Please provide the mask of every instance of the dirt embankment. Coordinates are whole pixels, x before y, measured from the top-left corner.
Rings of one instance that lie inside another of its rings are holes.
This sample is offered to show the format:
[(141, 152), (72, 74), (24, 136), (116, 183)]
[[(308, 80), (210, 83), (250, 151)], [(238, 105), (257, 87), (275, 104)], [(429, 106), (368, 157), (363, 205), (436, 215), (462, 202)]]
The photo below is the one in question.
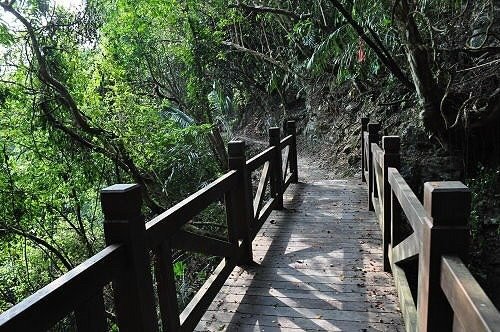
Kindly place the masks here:
[[(434, 137), (428, 135), (423, 128), (419, 117), (420, 107), (412, 95), (405, 95), (403, 91), (390, 90), (381, 83), (361, 91), (356, 85), (350, 82), (331, 90), (311, 91), (306, 107), (307, 117), (297, 125), (301, 134), (301, 153), (308, 156), (329, 176), (340, 178), (360, 178), (360, 129), (362, 117), (369, 117), (371, 122), (379, 122), (382, 128), (381, 135), (396, 135), (401, 137), (401, 166), (400, 171), (418, 197), (422, 199), (424, 183), (430, 181), (444, 181), (461, 180), (470, 187), (473, 197), (470, 222), (472, 238), (469, 254), (470, 269), (497, 306), (500, 307), (500, 199), (500, 164), (488, 147), (474, 150), (474, 157), (466, 143), (463, 148), (450, 148)], [(468, 137), (463, 137), (465, 143)]]

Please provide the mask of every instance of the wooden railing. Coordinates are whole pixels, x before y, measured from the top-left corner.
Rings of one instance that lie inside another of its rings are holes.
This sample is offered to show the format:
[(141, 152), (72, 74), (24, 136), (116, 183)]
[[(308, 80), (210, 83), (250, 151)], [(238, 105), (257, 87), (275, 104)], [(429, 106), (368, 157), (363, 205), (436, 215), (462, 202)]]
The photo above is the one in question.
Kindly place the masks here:
[[(384, 264), (384, 270), (393, 274), (407, 331), (500, 331), (500, 314), (464, 264), (462, 260), (466, 254), (470, 240), (470, 231), (468, 223), (471, 205), (471, 192), (465, 185), (458, 181), (442, 182), (427, 182), (424, 186), (424, 196), (422, 204), (398, 171), (400, 167), (400, 139), (396, 136), (382, 136), (382, 147), (379, 146), (380, 125), (363, 118), (361, 135), (362, 145), (362, 180), (368, 182), (369, 210), (375, 211), (381, 227)], [(418, 281), (414, 278), (408, 278), (400, 264), (411, 259), (418, 259)], [(414, 233), (405, 237), (402, 216), (406, 219)], [(411, 289), (417, 289), (416, 302), (412, 295)]]
[[(107, 321), (102, 289), (111, 282), (117, 325), (121, 331), (159, 331), (158, 321), (161, 321), (163, 331), (190, 331), (194, 329), (235, 266), (250, 263), (252, 259), (252, 241), (272, 210), (283, 208), (283, 193), (289, 185), (298, 180), (295, 122), (289, 121), (286, 126), (286, 137), (280, 140), (280, 128), (270, 128), (270, 147), (246, 162), (245, 153), (245, 143), (241, 141), (230, 142), (228, 146), (229, 162), (229, 171), (212, 183), (145, 224), (142, 213), (141, 186), (124, 184), (115, 185), (101, 190), (101, 200), (104, 216), (105, 249), (16, 305), (0, 316), (0, 331), (45, 331), (74, 312), (77, 331), (107, 331)], [(172, 249), (180, 249), (223, 257), (219, 265), (183, 311), (179, 313), (173, 269)], [(220, 201), (223, 196), (225, 204), (228, 232), (227, 241), (185, 231), (182, 227), (212, 203)], [(262, 167), (262, 174), (253, 200), (251, 173)], [(155, 271), (156, 293), (151, 272)], [(159, 320), (155, 298), (158, 298)], [(266, 189), (269, 185), (270, 194), (266, 195)], [(284, 162), (282, 155), (283, 149), (285, 153)]]

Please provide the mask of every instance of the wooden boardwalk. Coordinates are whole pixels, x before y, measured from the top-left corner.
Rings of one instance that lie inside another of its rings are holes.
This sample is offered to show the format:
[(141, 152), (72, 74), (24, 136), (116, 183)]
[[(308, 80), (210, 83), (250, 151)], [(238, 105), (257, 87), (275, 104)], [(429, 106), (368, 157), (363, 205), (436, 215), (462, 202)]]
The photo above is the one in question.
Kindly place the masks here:
[(380, 230), (374, 213), (367, 210), (366, 184), (355, 181), (324, 180), (292, 185), (285, 195), (285, 211), (275, 211), (264, 225), (253, 242), (255, 266), (243, 268), (236, 267), (198, 326), (197, 331), (297, 331), (301, 330), (322, 331), (404, 331), (398, 300), (391, 275), (383, 272)]
[[(400, 139), (396, 136), (384, 136), (379, 147), (380, 125), (362, 118), (362, 173), (370, 185), (370, 189), (358, 181), (334, 181), (335, 175), (322, 168), (318, 159), (297, 155), (296, 122), (287, 120), (284, 139), (278, 127), (269, 128), (269, 146), (247, 161), (244, 141), (231, 141), (228, 145), (230, 171), (145, 224), (141, 212), (142, 202), (141, 187), (136, 184), (119, 184), (103, 189), (101, 193), (107, 247), (0, 315), (0, 331), (48, 330), (73, 312), (78, 331), (107, 331), (108, 324), (105, 312), (104, 287), (112, 281), (116, 318), (119, 330), (142, 331), (158, 331), (158, 315), (165, 331), (340, 331), (412, 331), (416, 330), (443, 331), (500, 331), (500, 313), (474, 278), (461, 258), (470, 242), (469, 220), (472, 192), (460, 181), (424, 183), (424, 204), (422, 204), (397, 169), (400, 164)], [(179, 316), (172, 256), (173, 248), (229, 258), (222, 261)], [(228, 234), (227, 241), (186, 231), (183, 227), (211, 203), (219, 203), (222, 196), (227, 214)], [(407, 278), (400, 262), (418, 257), (418, 278)], [(251, 181), (254, 172), (262, 169), (257, 188)], [(367, 211), (368, 196), (377, 214)], [(378, 219), (385, 234), (383, 251)], [(151, 265), (155, 266), (156, 288), (151, 277)], [(400, 211), (406, 216), (409, 225), (401, 223)], [(397, 302), (401, 303), (404, 314), (404, 327)], [(238, 262), (251, 264), (243, 268), (235, 267)], [(413, 233), (407, 237), (407, 225), (413, 229)], [(150, 250), (155, 253), (154, 262), (150, 261)], [(395, 277), (383, 271), (383, 264)], [(417, 293), (418, 304), (413, 297), (412, 291)], [(155, 295), (158, 299), (159, 309), (155, 304)], [(299, 168), (301, 183), (297, 183)]]

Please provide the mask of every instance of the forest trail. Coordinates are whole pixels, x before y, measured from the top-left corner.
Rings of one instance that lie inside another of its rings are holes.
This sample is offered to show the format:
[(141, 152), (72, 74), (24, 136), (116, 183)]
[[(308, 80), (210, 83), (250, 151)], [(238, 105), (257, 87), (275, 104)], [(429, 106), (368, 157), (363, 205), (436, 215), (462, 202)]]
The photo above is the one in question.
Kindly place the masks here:
[(254, 266), (242, 268), (236, 267), (197, 327), (197, 331), (382, 331), (403, 331), (404, 327), (398, 305), (398, 300), (391, 274), (382, 271), (381, 235), (375, 214), (367, 209), (366, 184), (356, 180), (325, 180), (328, 176), (312, 158), (299, 154), (299, 183), (291, 185), (284, 196), (284, 210), (273, 212), (253, 241)]
[[(298, 168), (300, 173), (299, 176), (301, 180), (306, 182), (313, 181), (319, 179), (334, 179), (334, 174), (326, 170), (320, 166), (320, 162), (313, 157), (307, 153), (305, 149), (300, 149), (300, 140), (298, 143), (300, 152), (298, 154)], [(263, 139), (262, 139), (241, 134), (235, 136), (234, 140), (241, 140), (245, 141), (246, 145), (251, 148), (256, 145), (258, 152), (265, 148), (270, 144)]]

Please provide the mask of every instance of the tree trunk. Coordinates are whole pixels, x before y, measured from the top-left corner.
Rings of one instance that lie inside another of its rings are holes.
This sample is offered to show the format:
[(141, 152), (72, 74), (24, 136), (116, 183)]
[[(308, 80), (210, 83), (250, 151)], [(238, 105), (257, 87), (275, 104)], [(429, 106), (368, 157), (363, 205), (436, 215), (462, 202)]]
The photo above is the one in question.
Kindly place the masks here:
[(222, 170), (227, 170), (228, 166), (228, 158), (223, 138), (222, 138), (220, 130), (218, 127), (214, 126), (210, 135), (209, 138), (213, 152), (217, 161), (219, 165)]
[(446, 130), (446, 124), (443, 116), (441, 113), (441, 101), (444, 94), (444, 90), (438, 83), (434, 77), (429, 60), (430, 56), (413, 17), (414, 7), (408, 0), (401, 0), (399, 5), (395, 10), (396, 18), (398, 19), (400, 32), (404, 39), (407, 57), (416, 91), (423, 108), (421, 115), (423, 123), (426, 129), (432, 133), (441, 136)]
[(368, 35), (364, 28), (357, 22), (346, 8), (337, 0), (330, 0), (331, 4), (337, 9), (356, 32), (361, 39), (374, 51), (378, 58), (391, 73), (406, 87), (411, 90), (413, 90), (414, 86), (393, 58), (382, 44), (379, 38), (373, 30), (369, 33), (376, 37), (373, 41)]

